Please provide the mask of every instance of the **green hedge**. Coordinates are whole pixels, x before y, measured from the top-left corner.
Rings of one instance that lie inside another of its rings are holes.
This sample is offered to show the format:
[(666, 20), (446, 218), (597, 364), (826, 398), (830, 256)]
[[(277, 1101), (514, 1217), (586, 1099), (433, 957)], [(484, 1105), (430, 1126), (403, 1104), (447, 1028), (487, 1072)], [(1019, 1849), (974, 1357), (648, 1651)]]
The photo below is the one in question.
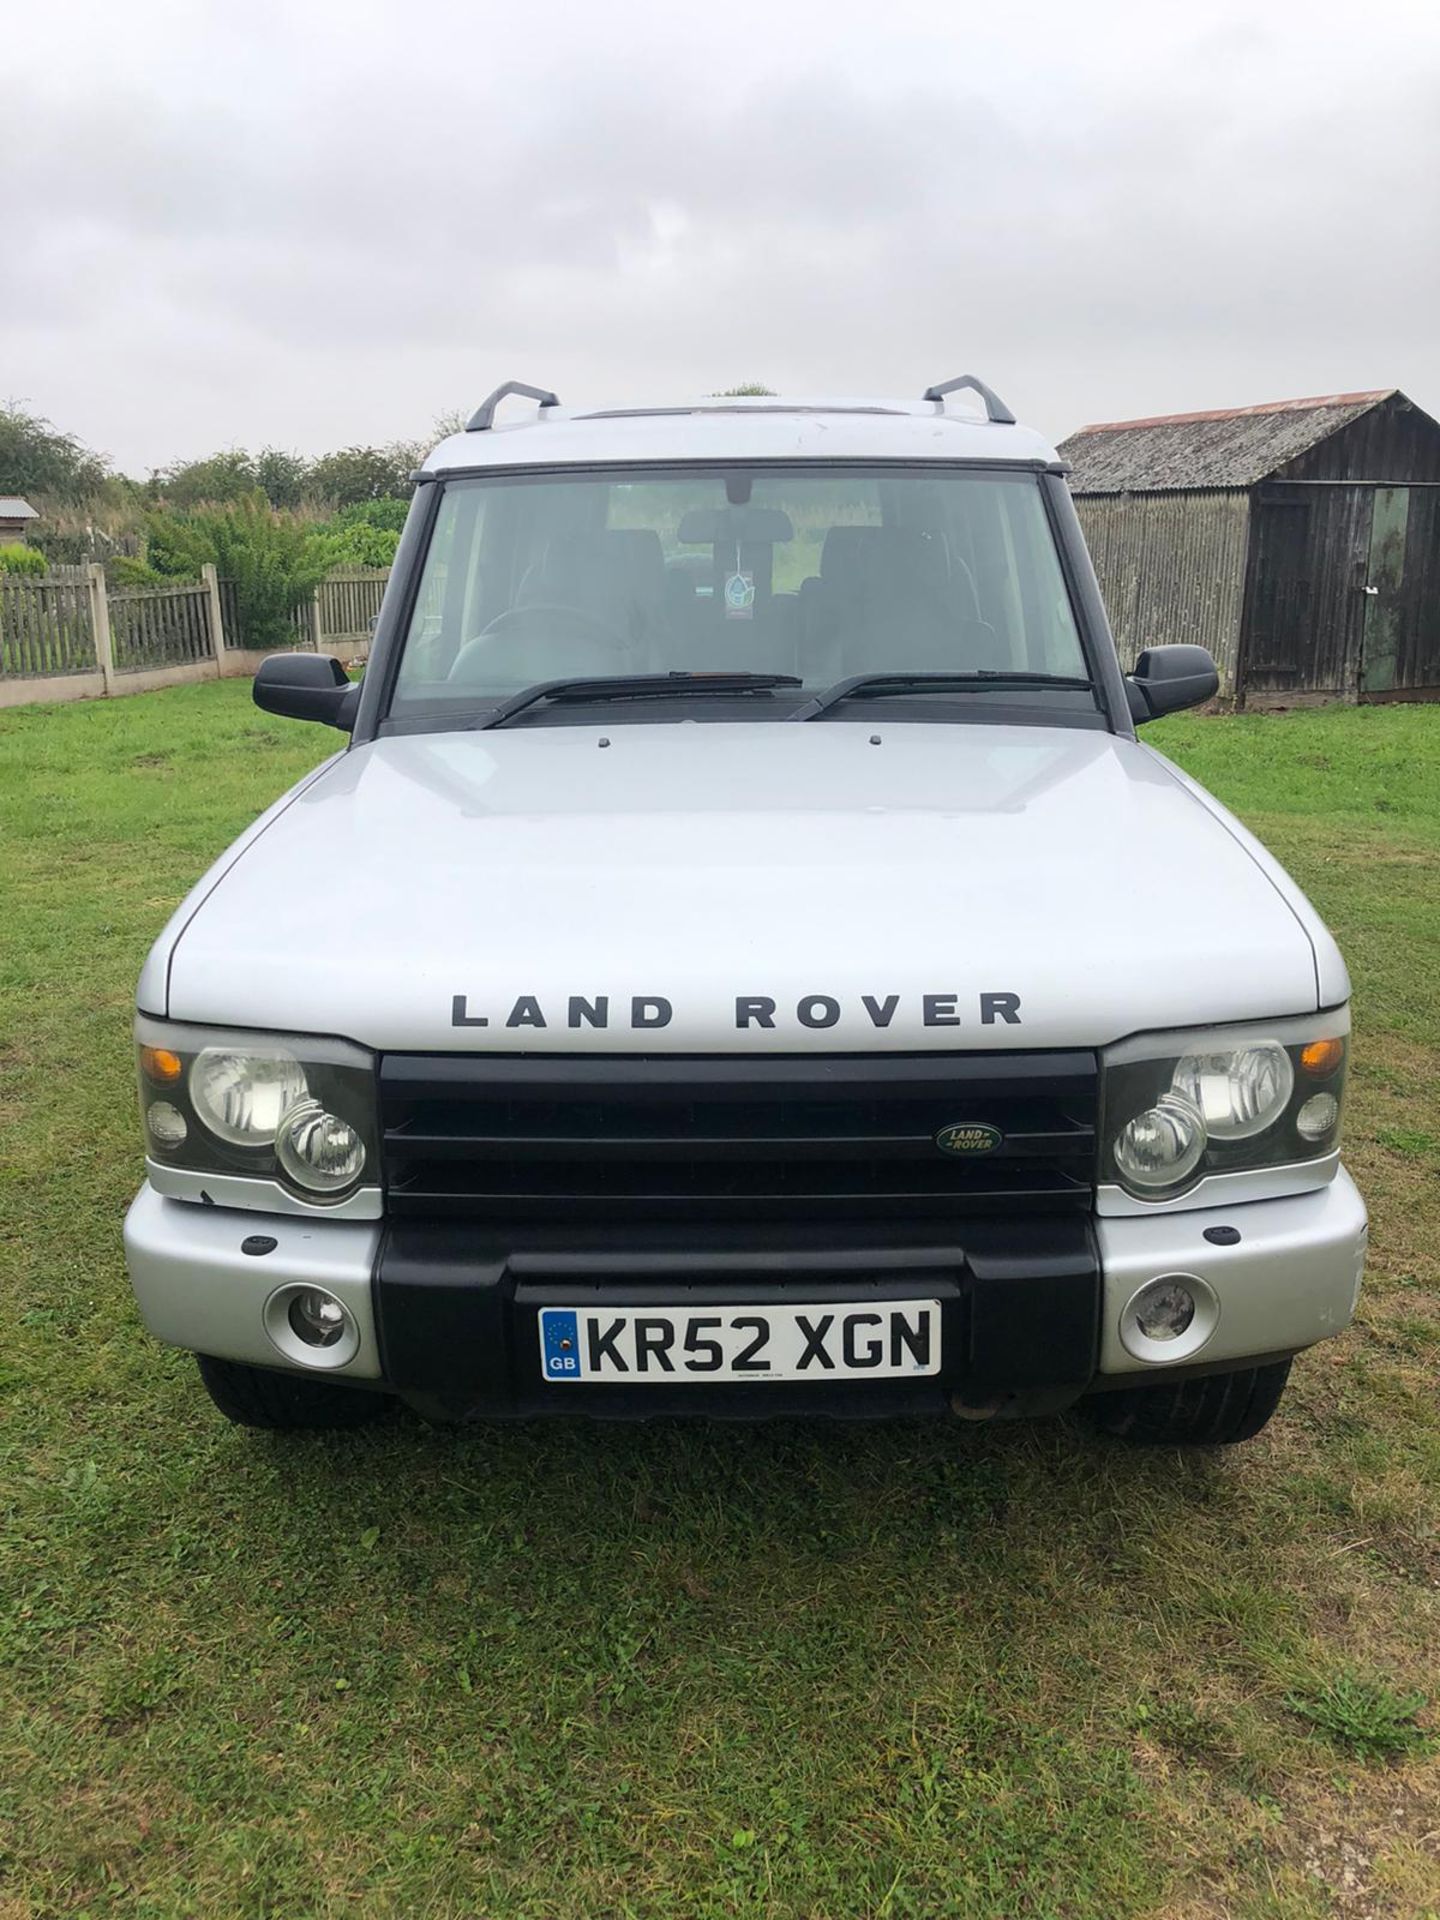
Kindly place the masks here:
[(5, 543), (0, 545), (0, 575), (43, 576), (49, 569), (44, 554), (32, 547), (23, 544)]

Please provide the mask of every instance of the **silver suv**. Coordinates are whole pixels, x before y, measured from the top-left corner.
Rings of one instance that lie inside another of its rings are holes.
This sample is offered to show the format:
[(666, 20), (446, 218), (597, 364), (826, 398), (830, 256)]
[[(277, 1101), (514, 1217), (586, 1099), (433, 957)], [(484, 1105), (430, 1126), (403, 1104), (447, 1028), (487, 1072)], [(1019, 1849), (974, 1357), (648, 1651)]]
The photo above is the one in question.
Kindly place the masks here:
[[(1122, 673), (1057, 455), (971, 376), (908, 401), (709, 400), (686, 406), (584, 413), (512, 382), (427, 460), (361, 685), (316, 654), (268, 659), (254, 685), (266, 711), (339, 727), (344, 748), (282, 798), (204, 876), (158, 939), (139, 981), (137, 1035), (148, 1174), (125, 1229), (140, 1310), (157, 1336), (191, 1350), (221, 1411), (253, 1426), (313, 1426), (362, 1420), (395, 1395), (435, 1417), (1026, 1414), (1085, 1401), (1102, 1426), (1143, 1440), (1224, 1442), (1254, 1434), (1277, 1405), (1294, 1354), (1349, 1323), (1365, 1257), (1365, 1209), (1338, 1156), (1350, 989), (1337, 947), (1300, 891), (1239, 823), (1135, 732), (1147, 720), (1214, 696), (1215, 666), (1199, 646), (1155, 647)], [(502, 426), (497, 405), (517, 393), (539, 408)]]

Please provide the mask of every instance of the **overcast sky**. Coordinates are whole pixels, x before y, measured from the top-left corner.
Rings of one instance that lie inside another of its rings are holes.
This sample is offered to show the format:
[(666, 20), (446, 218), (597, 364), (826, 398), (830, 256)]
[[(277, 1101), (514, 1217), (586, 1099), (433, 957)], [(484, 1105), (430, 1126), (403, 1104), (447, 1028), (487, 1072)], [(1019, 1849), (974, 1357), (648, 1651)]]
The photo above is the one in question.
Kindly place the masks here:
[(554, 386), (565, 401), (665, 400), (754, 379), (785, 391), (914, 394), (936, 379), (976, 370), (1055, 439), (1086, 421), (1394, 384), (1440, 413), (1440, 4), (1432, 0), (1025, 4), (984, 7), (896, 0), (665, 1), (551, 0), (47, 0), (8, 8), (0, 57), (0, 398), (24, 401), (136, 472), (228, 445), (326, 448), (414, 435), (508, 376)]

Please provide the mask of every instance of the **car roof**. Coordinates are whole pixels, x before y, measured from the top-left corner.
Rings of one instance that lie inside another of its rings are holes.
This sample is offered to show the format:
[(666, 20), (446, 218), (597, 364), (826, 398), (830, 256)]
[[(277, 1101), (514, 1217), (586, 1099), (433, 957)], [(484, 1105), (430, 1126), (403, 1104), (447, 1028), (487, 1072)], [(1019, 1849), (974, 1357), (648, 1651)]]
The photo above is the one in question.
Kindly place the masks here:
[(426, 459), (424, 471), (432, 474), (490, 468), (520, 468), (621, 463), (674, 464), (695, 461), (955, 461), (1058, 466), (1056, 450), (1037, 433), (1021, 425), (991, 420), (962, 403), (951, 411), (938, 402), (892, 399), (711, 396), (671, 405), (624, 408), (564, 408), (514, 399), (494, 426), (457, 433), (442, 441)]

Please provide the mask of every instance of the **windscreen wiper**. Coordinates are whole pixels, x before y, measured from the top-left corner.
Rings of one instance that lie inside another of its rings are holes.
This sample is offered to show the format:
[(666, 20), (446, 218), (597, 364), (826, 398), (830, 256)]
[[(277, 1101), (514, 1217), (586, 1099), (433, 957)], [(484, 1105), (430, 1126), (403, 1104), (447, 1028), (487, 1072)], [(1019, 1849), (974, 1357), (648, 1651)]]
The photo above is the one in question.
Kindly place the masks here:
[(687, 697), (698, 695), (761, 693), (777, 688), (801, 686), (803, 681), (795, 675), (746, 672), (681, 672), (560, 679), (539, 683), (519, 691), (474, 723), (477, 730), (494, 729), (531, 706), (547, 701), (562, 703), (599, 702), (610, 700)]
[(1092, 682), (1086, 678), (1037, 672), (983, 669), (964, 673), (873, 673), (857, 675), (835, 683), (795, 710), (788, 718), (797, 721), (809, 721), (852, 697), (881, 698), (918, 692), (971, 691), (1005, 687), (1037, 687), (1092, 690)]

